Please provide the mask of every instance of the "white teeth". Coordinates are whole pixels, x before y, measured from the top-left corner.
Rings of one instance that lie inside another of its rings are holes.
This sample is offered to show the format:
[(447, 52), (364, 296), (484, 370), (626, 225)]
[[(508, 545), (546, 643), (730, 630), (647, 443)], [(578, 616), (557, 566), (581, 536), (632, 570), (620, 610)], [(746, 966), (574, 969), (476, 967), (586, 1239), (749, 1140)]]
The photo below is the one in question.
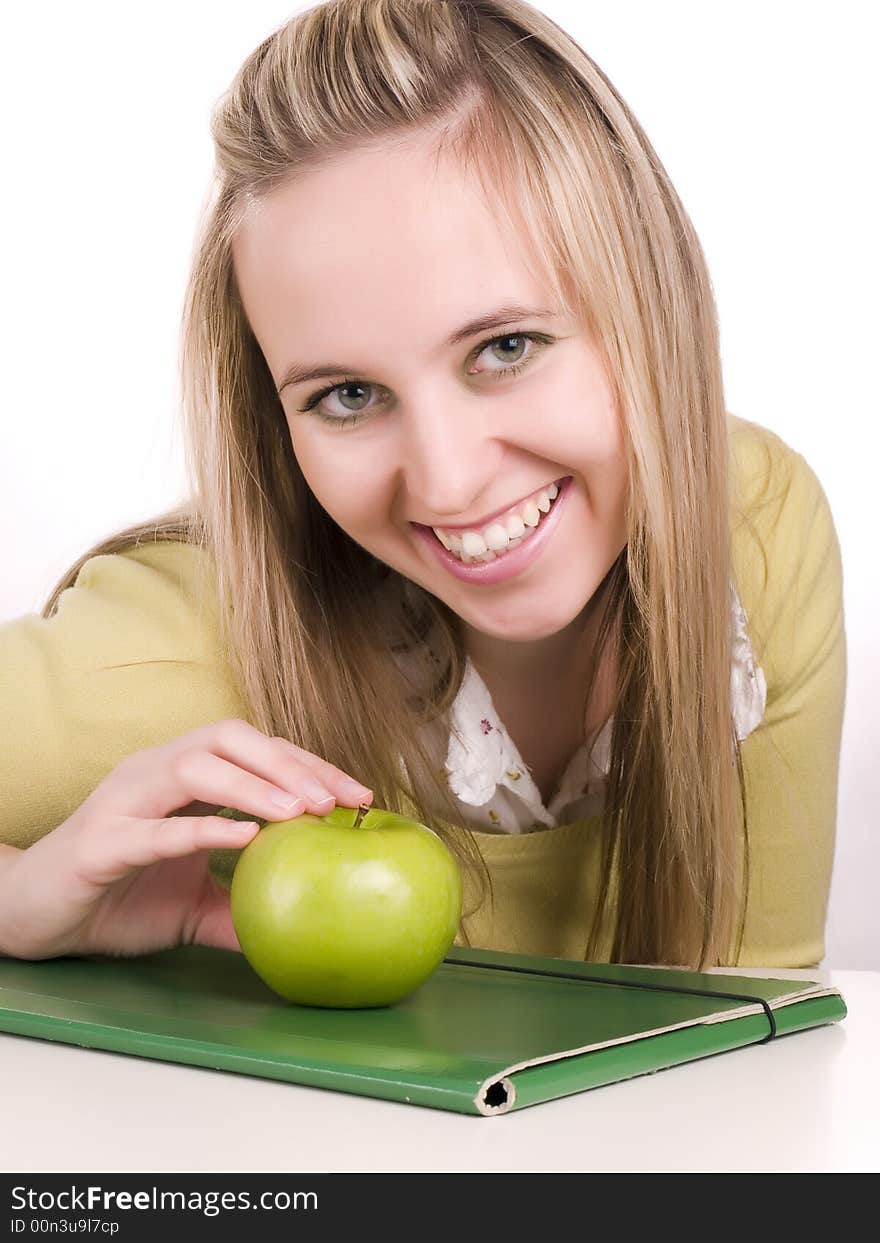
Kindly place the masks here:
[(481, 535), (471, 531), (466, 531), (462, 537), (462, 554), (472, 556), (479, 556), (487, 551), (487, 547), (486, 543)]
[(508, 544), (508, 532), (505, 526), (500, 523), (494, 523), (487, 528), (484, 534), (484, 538), (488, 548), (496, 551), (506, 548)]
[(506, 526), (507, 535), (509, 536), (511, 541), (522, 535), (525, 529), (522, 519), (517, 515), (512, 515), (507, 519)]
[(524, 506), (522, 512), (522, 517), (525, 524), (530, 527), (536, 527), (540, 519), (540, 511), (535, 502), (530, 500)]
[(543, 514), (547, 513), (559, 492), (558, 486), (554, 482), (523, 505), (519, 513), (511, 514), (507, 519), (494, 522), (481, 531), (466, 531), (461, 535), (434, 527), (433, 532), (446, 549), (468, 564), (477, 561), (489, 561), (515, 547), (524, 539), (529, 537), (537, 527)]

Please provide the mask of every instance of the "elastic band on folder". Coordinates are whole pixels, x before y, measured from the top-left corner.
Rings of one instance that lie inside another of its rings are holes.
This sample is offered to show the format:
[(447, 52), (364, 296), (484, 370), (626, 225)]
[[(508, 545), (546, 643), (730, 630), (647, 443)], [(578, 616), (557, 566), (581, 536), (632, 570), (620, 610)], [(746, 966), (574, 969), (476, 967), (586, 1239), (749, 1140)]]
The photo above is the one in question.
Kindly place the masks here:
[(756, 1043), (767, 1043), (777, 1035), (777, 1029), (775, 1019), (771, 1007), (765, 999), (739, 994), (641, 982), (613, 980), (567, 972), (472, 961), (457, 958), (444, 960), (448, 965), (466, 966), (567, 979), (597, 983), (601, 984), (706, 997), (738, 1000), (762, 1006), (768, 1019), (770, 1030), (768, 1035)]

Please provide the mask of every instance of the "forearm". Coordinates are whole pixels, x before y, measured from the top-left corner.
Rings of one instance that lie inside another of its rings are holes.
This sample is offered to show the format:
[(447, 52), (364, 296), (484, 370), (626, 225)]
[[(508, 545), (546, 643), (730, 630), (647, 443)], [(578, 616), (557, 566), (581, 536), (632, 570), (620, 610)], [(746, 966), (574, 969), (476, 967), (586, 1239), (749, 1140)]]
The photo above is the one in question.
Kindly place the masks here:
[(6, 947), (7, 939), (7, 934), (4, 917), (8, 904), (4, 895), (9, 892), (7, 887), (11, 882), (11, 873), (18, 857), (22, 856), (23, 850), (4, 844), (0, 844), (0, 957), (12, 957)]

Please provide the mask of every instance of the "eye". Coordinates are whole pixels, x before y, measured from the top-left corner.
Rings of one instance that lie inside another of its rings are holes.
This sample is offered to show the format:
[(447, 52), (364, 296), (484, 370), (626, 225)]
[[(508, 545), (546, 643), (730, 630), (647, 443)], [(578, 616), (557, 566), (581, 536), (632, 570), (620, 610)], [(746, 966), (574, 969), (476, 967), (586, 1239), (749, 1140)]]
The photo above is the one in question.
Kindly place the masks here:
[[(301, 413), (312, 411), (323, 421), (337, 428), (355, 425), (370, 415), (372, 408), (369, 401), (370, 394), (381, 386), (356, 378), (347, 378), (340, 383), (326, 387), (312, 395), (301, 409)], [(500, 346), (503, 352), (517, 355), (511, 362), (494, 357), (504, 365), (497, 367), (489, 367), (485, 373), (498, 380), (508, 378), (522, 371), (554, 339), (544, 334), (527, 332), (523, 333), (509, 333), (486, 340), (478, 346), (474, 353), (475, 360), (490, 349)], [(330, 412), (323, 407), (324, 399), (338, 395), (338, 399), (343, 405), (343, 413), (348, 412), (347, 418)], [(482, 371), (469, 369), (467, 375), (481, 375)], [(531, 348), (524, 353), (526, 342)], [(511, 342), (523, 344), (510, 346)], [(353, 406), (348, 403), (362, 403)], [(373, 404), (382, 405), (382, 401)]]
[[(499, 368), (489, 368), (488, 373), (497, 376), (504, 377), (519, 372), (530, 361), (543, 345), (549, 343), (549, 339), (538, 334), (528, 333), (510, 333), (493, 339), (480, 347), (477, 357), (498, 347), (506, 354), (516, 354), (514, 358), (499, 358), (495, 355), (496, 360), (505, 364)], [(527, 351), (525, 349), (527, 342), (532, 348)], [(480, 374), (480, 372), (469, 371), (468, 374)], [(521, 344), (511, 346), (511, 342)]]
[[(360, 422), (365, 416), (368, 406), (364, 395), (368, 395), (378, 386), (352, 377), (339, 384), (327, 387), (314, 394), (301, 409), (302, 414), (313, 410), (320, 419), (337, 427), (342, 427)], [(344, 405), (343, 410), (349, 410), (349, 417), (341, 417), (335, 414), (327, 413), (323, 406), (323, 399), (340, 394), (339, 400), (344, 402), (365, 403), (358, 406)]]

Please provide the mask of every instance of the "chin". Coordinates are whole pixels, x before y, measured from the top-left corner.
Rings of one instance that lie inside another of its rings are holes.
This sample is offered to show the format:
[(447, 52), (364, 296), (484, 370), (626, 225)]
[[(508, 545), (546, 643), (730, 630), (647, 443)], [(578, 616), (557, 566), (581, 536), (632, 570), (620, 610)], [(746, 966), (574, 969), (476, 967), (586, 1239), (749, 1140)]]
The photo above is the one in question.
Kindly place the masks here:
[(582, 610), (578, 610), (571, 614), (567, 613), (555, 619), (530, 620), (519, 618), (501, 619), (476, 616), (463, 619), (486, 636), (510, 642), (529, 643), (547, 639), (565, 630), (576, 620)]

